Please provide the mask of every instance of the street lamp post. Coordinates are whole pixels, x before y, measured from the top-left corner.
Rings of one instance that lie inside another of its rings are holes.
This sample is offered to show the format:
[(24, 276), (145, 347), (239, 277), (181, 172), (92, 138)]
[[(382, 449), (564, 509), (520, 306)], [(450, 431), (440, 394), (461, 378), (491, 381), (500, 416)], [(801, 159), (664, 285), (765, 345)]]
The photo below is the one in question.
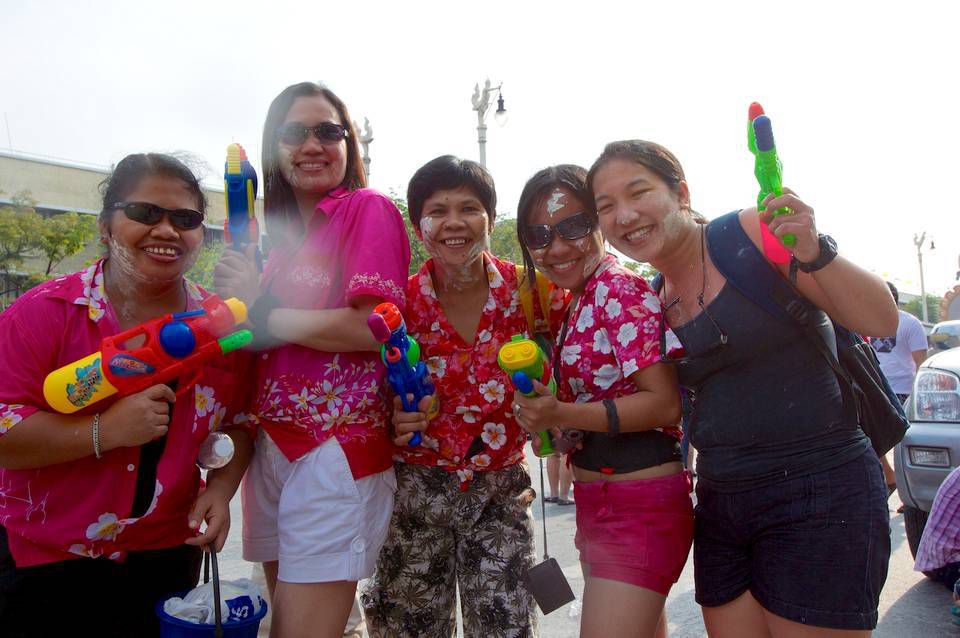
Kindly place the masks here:
[(363, 152), (362, 159), (366, 178), (369, 184), (370, 174), (370, 166), (371, 160), (369, 154), (369, 146), (374, 139), (372, 129), (368, 118), (364, 118), (364, 129), (362, 133), (358, 125), (354, 120), (354, 128), (358, 135), (358, 141), (362, 147)]
[[(926, 234), (924, 231), (920, 236), (914, 235), (914, 243), (917, 248), (917, 252), (920, 277), (920, 289), (922, 318), (925, 323), (929, 323), (925, 287), (923, 263), (923, 255), (922, 251), (924, 243), (926, 239)], [(928, 248), (931, 250), (935, 249), (932, 237)]]
[(497, 109), (495, 113), (495, 120), (502, 126), (506, 121), (507, 115), (501, 91), (502, 84), (492, 88), (488, 78), (482, 90), (476, 84), (472, 99), (473, 108), (477, 113), (478, 121), (477, 125), (480, 165), (486, 167), (485, 145), (486, 141), (486, 129), (485, 119), (490, 100), (490, 94), (495, 91), (498, 93), (497, 104)]

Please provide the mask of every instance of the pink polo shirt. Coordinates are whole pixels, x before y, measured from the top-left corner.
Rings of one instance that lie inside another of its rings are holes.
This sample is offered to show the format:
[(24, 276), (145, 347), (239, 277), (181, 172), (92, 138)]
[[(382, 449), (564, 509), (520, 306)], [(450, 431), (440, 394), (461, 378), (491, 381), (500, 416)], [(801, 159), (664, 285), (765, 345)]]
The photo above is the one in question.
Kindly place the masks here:
[[(200, 445), (211, 431), (228, 422), (231, 427), (248, 427), (248, 420), (236, 409), (243, 405), (244, 353), (233, 353), (223, 360), (206, 365), (198, 383), (178, 395), (162, 458), (158, 465), (154, 499), (144, 516), (131, 518), (140, 447), (119, 448), (104, 452), (100, 460), (91, 455), (66, 463), (30, 470), (0, 469), (0, 523), (7, 529), (9, 547), (18, 568), (82, 557), (101, 557), (122, 561), (129, 551), (170, 548), (195, 534), (187, 525), (187, 516), (200, 488), (200, 475), (195, 463)], [(98, 350), (102, 338), (121, 332), (104, 287), (102, 260), (87, 269), (37, 286), (22, 296), (0, 316), (0, 361), (5, 362), (4, 378), (0, 384), (0, 437), (14, 428), (30, 427), (29, 417), (37, 411), (53, 412), (42, 396), (42, 383), (49, 372)], [(188, 308), (196, 309), (208, 293), (187, 282)], [(77, 414), (103, 412), (115, 399), (110, 398), (93, 405)]]
[[(386, 426), (388, 418), (385, 368), (376, 352), (329, 353), (294, 344), (287, 344), (260, 355), (257, 367), (257, 389), (253, 411), (261, 425), (289, 460), (297, 459), (335, 435), (343, 449), (355, 479), (389, 469), (393, 447)], [(348, 307), (354, 298), (366, 295), (395, 303), (403, 310), (410, 251), (402, 216), (389, 198), (371, 189), (348, 190), (338, 187), (318, 204), (301, 245), (293, 250), (273, 247), (261, 287), (279, 300), (281, 307), (301, 309), (328, 309)]]

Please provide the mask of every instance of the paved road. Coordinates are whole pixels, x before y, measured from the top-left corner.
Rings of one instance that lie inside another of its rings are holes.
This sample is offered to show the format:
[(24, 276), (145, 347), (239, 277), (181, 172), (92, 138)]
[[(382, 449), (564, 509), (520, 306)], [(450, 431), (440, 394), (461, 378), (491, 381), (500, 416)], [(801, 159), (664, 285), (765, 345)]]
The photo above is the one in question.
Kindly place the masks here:
[[(949, 615), (950, 593), (943, 587), (927, 580), (912, 568), (913, 563), (904, 534), (903, 517), (893, 511), (899, 503), (895, 494), (891, 499), (891, 515), (892, 553), (887, 581), (881, 597), (879, 626), (873, 635), (879, 638), (891, 638), (959, 636), (960, 630), (951, 624)], [(575, 594), (580, 598), (583, 588), (583, 581), (573, 540), (575, 529), (575, 508), (546, 504), (549, 548), (561, 566)], [(674, 638), (692, 638), (706, 635), (698, 608), (694, 600), (693, 568), (692, 560), (688, 560), (685, 570), (666, 601), (670, 636)], [(540, 619), (543, 638), (576, 638), (579, 625), (578, 602), (574, 602)], [(250, 576), (250, 565), (241, 560), (239, 547), (240, 529), (239, 497), (232, 504), (235, 526), (221, 559), (221, 573), (226, 579)], [(535, 458), (528, 450), (534, 485), (539, 486), (539, 468)], [(540, 505), (538, 501), (533, 504), (536, 523), (540, 529)], [(541, 539), (538, 535), (538, 557), (542, 555)]]

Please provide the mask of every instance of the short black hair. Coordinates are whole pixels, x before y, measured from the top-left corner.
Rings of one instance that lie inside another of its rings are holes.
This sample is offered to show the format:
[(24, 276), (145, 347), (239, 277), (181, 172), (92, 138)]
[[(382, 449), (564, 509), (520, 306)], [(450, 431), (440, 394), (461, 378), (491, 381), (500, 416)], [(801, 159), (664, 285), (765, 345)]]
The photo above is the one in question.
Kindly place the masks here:
[(894, 299), (895, 303), (899, 306), (899, 295), (897, 287), (891, 282), (887, 281), (886, 283)]
[(100, 222), (109, 223), (114, 210), (113, 205), (125, 200), (129, 194), (135, 190), (143, 178), (153, 175), (158, 175), (181, 180), (190, 192), (196, 199), (199, 212), (206, 213), (207, 200), (197, 177), (192, 170), (175, 156), (158, 153), (139, 153), (128, 155), (115, 165), (112, 171), (99, 185), (102, 201)]
[(497, 199), (494, 181), (490, 173), (478, 163), (451, 155), (443, 155), (428, 162), (418, 169), (409, 182), (407, 192), (407, 202), (410, 219), (414, 229), (419, 227), (425, 201), (436, 192), (442, 190), (453, 190), (463, 187), (469, 188), (478, 198), (486, 211), (492, 227), (496, 214), (496, 205)]

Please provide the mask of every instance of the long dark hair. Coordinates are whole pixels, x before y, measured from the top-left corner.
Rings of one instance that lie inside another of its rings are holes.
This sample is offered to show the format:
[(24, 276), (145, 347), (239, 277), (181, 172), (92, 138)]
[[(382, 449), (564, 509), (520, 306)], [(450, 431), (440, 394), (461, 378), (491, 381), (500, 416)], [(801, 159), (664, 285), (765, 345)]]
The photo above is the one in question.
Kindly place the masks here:
[(262, 167), (264, 174), (264, 212), (267, 231), (273, 244), (286, 242), (286, 230), (291, 227), (302, 227), (302, 221), (294, 192), (283, 176), (280, 167), (278, 152), (278, 130), (296, 99), (302, 97), (322, 96), (333, 105), (337, 112), (342, 126), (349, 131), (346, 139), (347, 157), (345, 176), (340, 186), (345, 186), (351, 191), (366, 187), (366, 178), (360, 153), (358, 137), (346, 105), (336, 94), (324, 85), (311, 82), (303, 82), (286, 87), (272, 102), (265, 120), (262, 142)]
[(98, 185), (102, 198), (102, 208), (99, 218), (102, 223), (109, 224), (115, 209), (111, 206), (124, 200), (135, 189), (143, 178), (152, 175), (160, 175), (181, 180), (192, 195), (196, 198), (199, 212), (206, 213), (207, 200), (197, 177), (192, 170), (175, 156), (158, 153), (140, 153), (128, 155), (118, 162), (108, 176)]
[(517, 207), (517, 231), (527, 277), (532, 289), (536, 291), (536, 268), (531, 255), (523, 239), (523, 229), (528, 226), (534, 211), (553, 190), (560, 186), (568, 190), (587, 207), (586, 212), (596, 215), (593, 199), (587, 188), (587, 170), (580, 166), (569, 164), (562, 164), (542, 169), (528, 180), (521, 194)]

